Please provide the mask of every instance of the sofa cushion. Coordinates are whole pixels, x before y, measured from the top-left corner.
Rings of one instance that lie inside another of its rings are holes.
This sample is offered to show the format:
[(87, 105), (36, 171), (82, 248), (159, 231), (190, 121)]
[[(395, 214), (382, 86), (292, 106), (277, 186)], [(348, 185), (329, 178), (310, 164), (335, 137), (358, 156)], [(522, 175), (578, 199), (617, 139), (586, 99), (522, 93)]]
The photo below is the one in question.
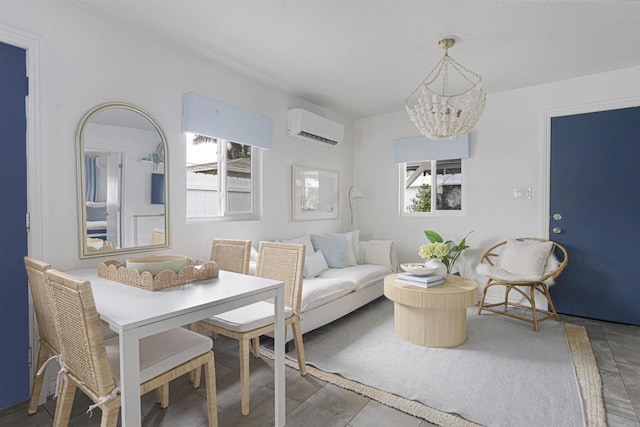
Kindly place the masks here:
[(327, 233), (327, 235), (332, 236), (344, 236), (347, 242), (346, 255), (346, 262), (347, 266), (352, 266), (356, 265), (360, 263), (360, 255), (359, 257), (360, 249), (359, 234), (359, 230), (349, 231), (351, 232), (339, 233)]
[[(356, 289), (355, 283), (346, 279), (340, 278), (322, 278), (318, 277), (314, 278), (304, 279), (302, 291), (301, 313), (339, 298), (351, 292)], [(337, 271), (343, 271), (346, 269), (340, 269)], [(332, 270), (324, 270), (327, 272)]]
[(348, 266), (347, 261), (347, 246), (348, 242), (346, 236), (342, 235), (321, 235), (311, 234), (311, 239), (315, 251), (322, 250), (329, 268), (343, 268)]
[(315, 277), (324, 270), (328, 269), (328, 266), (321, 249), (310, 255), (305, 258), (304, 273), (304, 278), (311, 278)]
[(393, 250), (393, 241), (389, 240), (369, 240), (360, 243), (361, 259), (364, 264), (374, 264), (386, 266), (393, 270), (392, 254)]
[(304, 236), (292, 239), (284, 240), (282, 240), (282, 243), (299, 244), (301, 244), (305, 246), (305, 252), (307, 257), (311, 256), (314, 252), (314, 248), (309, 235)]
[(387, 275), (393, 273), (392, 269), (386, 266), (371, 264), (360, 264), (360, 265), (348, 267), (340, 269), (328, 269), (319, 274), (318, 278), (327, 278), (338, 279), (353, 282), (356, 290), (362, 289), (367, 287), (382, 279)]

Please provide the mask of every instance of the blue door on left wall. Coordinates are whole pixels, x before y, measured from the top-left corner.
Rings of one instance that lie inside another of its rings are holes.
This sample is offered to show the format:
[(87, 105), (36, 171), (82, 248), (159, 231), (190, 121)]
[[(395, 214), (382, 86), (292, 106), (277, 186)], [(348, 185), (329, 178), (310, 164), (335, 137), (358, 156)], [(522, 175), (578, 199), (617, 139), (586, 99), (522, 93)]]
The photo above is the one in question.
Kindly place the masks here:
[(0, 409), (28, 399), (30, 383), (29, 376), (29, 317), (28, 288), (23, 258), (27, 253), (27, 235), (26, 222), (27, 206), (26, 119), (25, 106), (28, 87), (26, 73), (26, 50), (0, 42), (0, 182), (3, 190), (0, 213), (0, 284)]

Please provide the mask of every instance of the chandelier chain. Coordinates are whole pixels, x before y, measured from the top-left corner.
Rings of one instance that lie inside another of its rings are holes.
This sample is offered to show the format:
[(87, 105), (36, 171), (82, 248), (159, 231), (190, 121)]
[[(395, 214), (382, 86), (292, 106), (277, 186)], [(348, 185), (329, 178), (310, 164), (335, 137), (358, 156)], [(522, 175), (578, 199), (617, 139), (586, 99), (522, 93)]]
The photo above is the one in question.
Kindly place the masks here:
[(449, 60), (448, 51), (448, 47), (445, 51), (444, 59), (445, 57), (444, 66), (443, 87), (442, 91), (442, 95), (445, 96), (448, 85), (448, 74), (449, 70), (448, 69)]

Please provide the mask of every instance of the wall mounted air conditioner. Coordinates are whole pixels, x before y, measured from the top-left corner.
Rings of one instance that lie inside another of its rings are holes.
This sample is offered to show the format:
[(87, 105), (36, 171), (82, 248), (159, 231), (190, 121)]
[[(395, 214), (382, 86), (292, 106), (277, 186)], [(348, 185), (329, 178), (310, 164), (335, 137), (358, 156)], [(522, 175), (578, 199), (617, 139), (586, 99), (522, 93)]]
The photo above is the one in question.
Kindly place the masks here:
[(344, 126), (341, 124), (303, 109), (297, 108), (288, 110), (287, 114), (288, 124), (288, 134), (291, 136), (318, 141), (330, 145), (337, 145), (343, 141)]

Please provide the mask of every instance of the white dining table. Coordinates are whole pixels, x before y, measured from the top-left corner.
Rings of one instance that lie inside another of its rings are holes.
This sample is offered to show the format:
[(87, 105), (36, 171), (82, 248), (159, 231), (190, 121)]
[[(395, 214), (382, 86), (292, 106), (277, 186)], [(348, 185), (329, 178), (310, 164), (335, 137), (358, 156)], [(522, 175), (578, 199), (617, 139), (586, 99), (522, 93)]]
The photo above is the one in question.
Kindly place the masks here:
[(220, 271), (219, 277), (170, 287), (157, 291), (150, 291), (98, 277), (96, 268), (68, 271), (72, 275), (91, 282), (96, 307), (101, 319), (108, 324), (110, 329), (119, 334), (120, 346), (121, 398), (122, 424), (127, 427), (140, 426), (141, 420), (139, 358), (139, 339), (152, 335), (269, 298), (274, 298), (275, 331), (274, 336), (274, 385), (275, 427), (285, 426), (285, 391), (284, 338), (285, 329), (284, 316), (284, 282), (224, 271)]

